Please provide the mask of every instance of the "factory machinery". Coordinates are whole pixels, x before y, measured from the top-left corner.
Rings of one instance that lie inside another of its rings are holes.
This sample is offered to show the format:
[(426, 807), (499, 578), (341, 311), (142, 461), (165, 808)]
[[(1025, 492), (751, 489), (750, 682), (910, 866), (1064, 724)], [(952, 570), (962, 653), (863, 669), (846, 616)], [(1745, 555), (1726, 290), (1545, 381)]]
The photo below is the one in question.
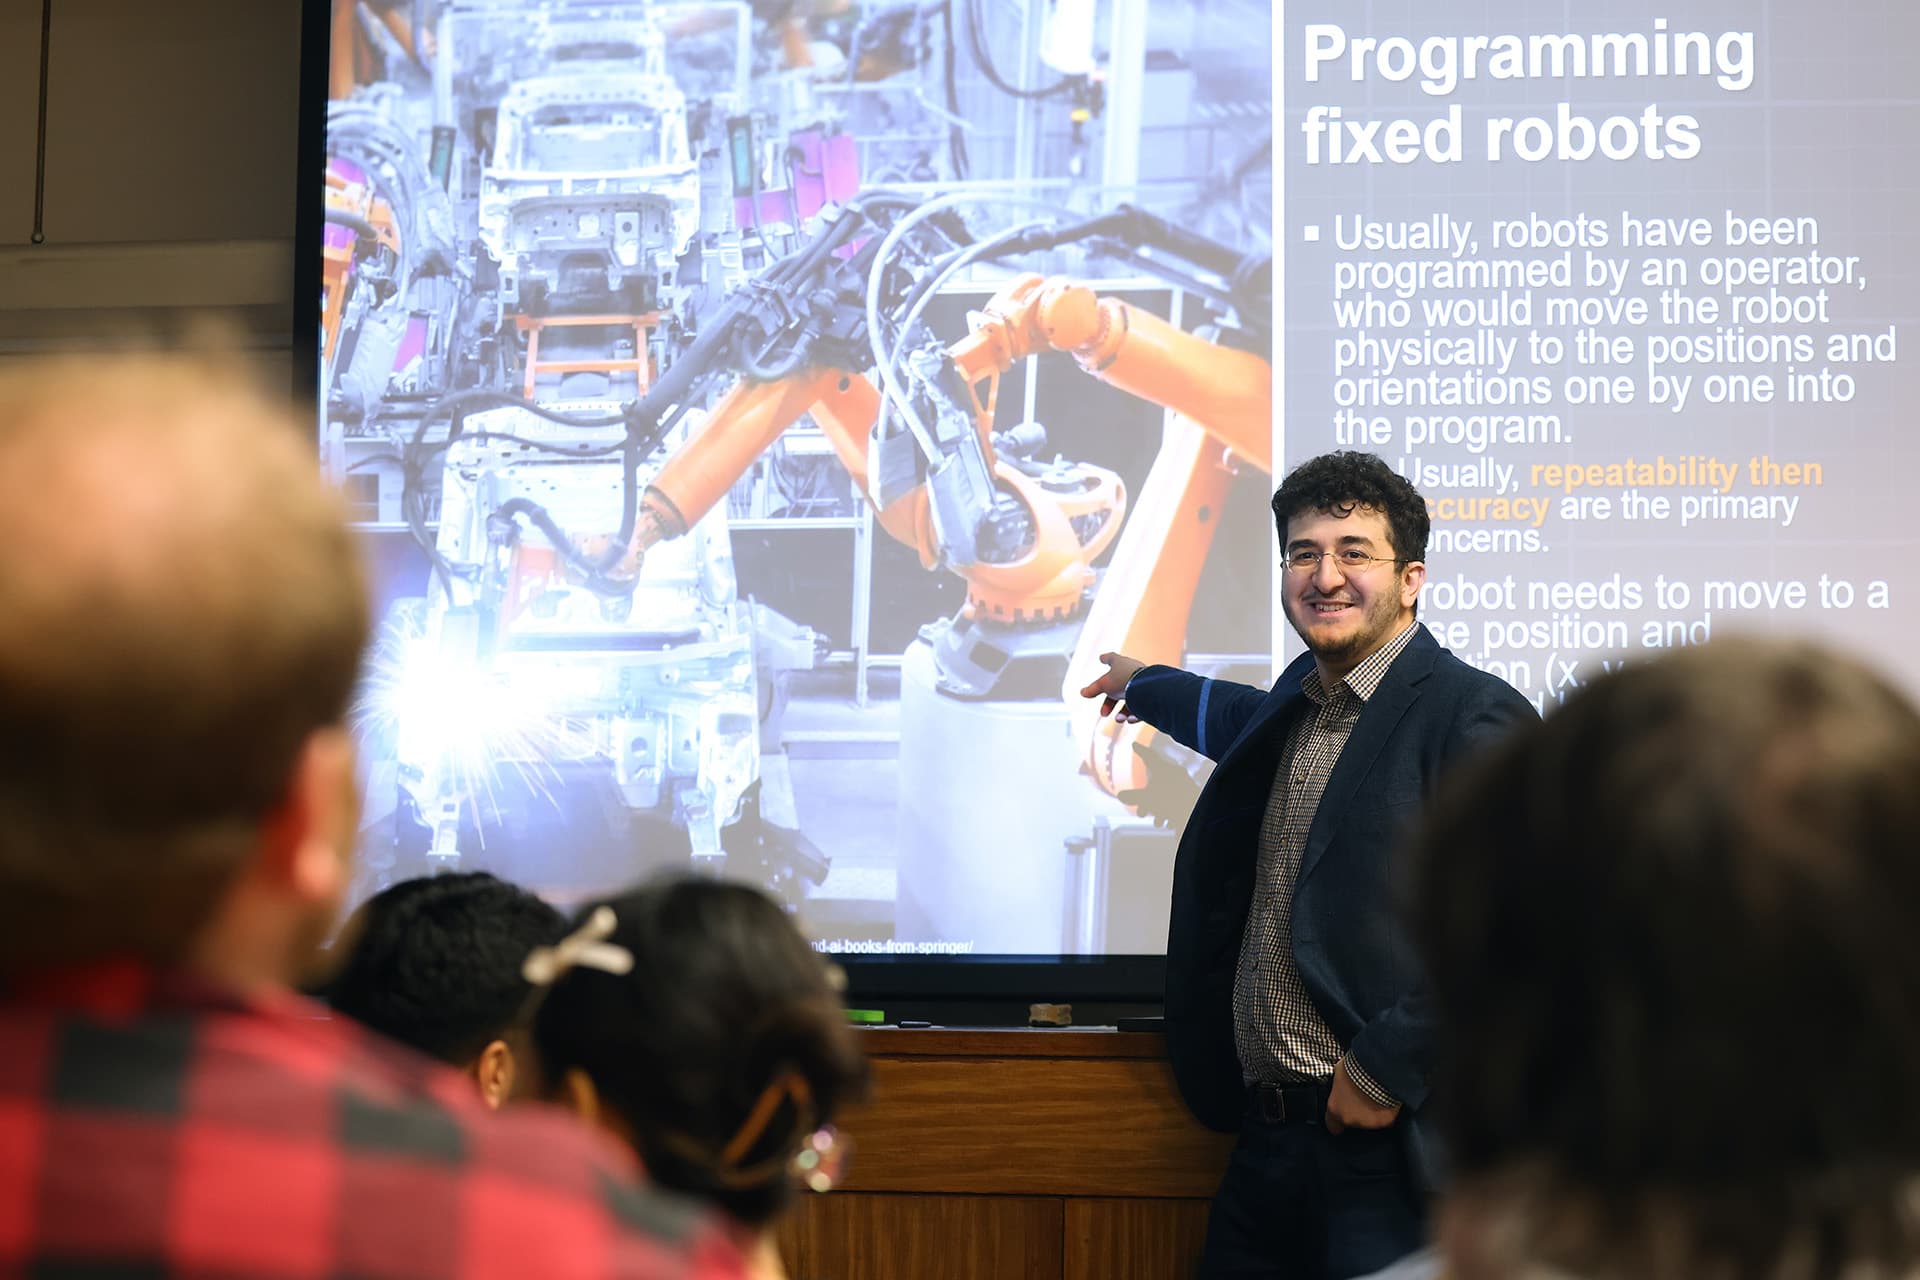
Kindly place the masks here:
[[(772, 23), (743, 4), (449, 3), (434, 12), (341, 1), (328, 138), (321, 451), (371, 529), (404, 532), (426, 564), (420, 589), (392, 599), (359, 704), (374, 797), (367, 862), (372, 883), (433, 868), (489, 864), (514, 847), (565, 850), (568, 872), (521, 876), (560, 896), (608, 887), (654, 865), (686, 861), (756, 880), (799, 902), (828, 875), (830, 859), (799, 828), (769, 718), (781, 673), (815, 666), (827, 643), (740, 589), (727, 499), (752, 482), (777, 495), (809, 456), (794, 437), (817, 438), (886, 533), (966, 588), (955, 616), (930, 620), (903, 665), (900, 705), (900, 936), (962, 938), (986, 951), (1098, 949), (1097, 935), (1061, 933), (1072, 903), (1059, 852), (1132, 802), (1178, 792), (1194, 763), (1141, 727), (1099, 722), (1071, 695), (1103, 649), (1179, 661), (1195, 582), (1236, 470), (1271, 471), (1270, 260), (1262, 249), (1219, 243), (1131, 203), (1076, 210), (1031, 193), (863, 181), (862, 167), (935, 175), (959, 159), (950, 114), (916, 88), (927, 118), (863, 140), (845, 86), (921, 75), (927, 24), (856, 20), (844, 48), (815, 40), (794, 11)], [(1050, 450), (1047, 429), (1000, 402), (1001, 376), (1043, 354), (1168, 411), (1153, 467), (1132, 500), (1114, 470)], [(1107, 278), (1160, 281), (1201, 305), (1176, 325), (1104, 289)], [(986, 278), (995, 289), (958, 332), (936, 332), (934, 301)]]

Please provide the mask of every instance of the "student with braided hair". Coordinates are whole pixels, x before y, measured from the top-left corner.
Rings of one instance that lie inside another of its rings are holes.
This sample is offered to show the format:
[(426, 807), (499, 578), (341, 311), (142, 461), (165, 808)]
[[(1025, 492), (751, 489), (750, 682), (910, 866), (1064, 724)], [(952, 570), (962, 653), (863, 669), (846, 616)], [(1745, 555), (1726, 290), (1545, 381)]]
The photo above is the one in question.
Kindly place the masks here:
[(752, 1256), (755, 1280), (784, 1277), (770, 1231), (799, 1188), (827, 1191), (836, 1179), (848, 1145), (830, 1126), (839, 1105), (865, 1091), (867, 1064), (846, 1023), (832, 968), (813, 951), (778, 903), (751, 887), (705, 879), (673, 877), (585, 907), (565, 941), (530, 955), (524, 976), (544, 992), (534, 1016), (533, 1039), (550, 1098), (630, 1144), (657, 1185), (705, 1200), (736, 1222)]

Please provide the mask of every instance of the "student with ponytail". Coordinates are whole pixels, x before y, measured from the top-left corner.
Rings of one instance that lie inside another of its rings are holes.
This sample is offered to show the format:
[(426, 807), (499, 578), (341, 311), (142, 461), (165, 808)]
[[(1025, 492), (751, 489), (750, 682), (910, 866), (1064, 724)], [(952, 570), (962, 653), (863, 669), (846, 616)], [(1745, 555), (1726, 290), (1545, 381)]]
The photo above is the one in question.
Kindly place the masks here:
[(584, 908), (566, 940), (530, 955), (524, 974), (542, 993), (532, 1033), (551, 1098), (632, 1145), (655, 1184), (705, 1200), (738, 1223), (756, 1257), (755, 1280), (775, 1280), (783, 1275), (770, 1231), (798, 1188), (830, 1189), (844, 1160), (848, 1142), (830, 1127), (837, 1108), (866, 1088), (867, 1066), (843, 1015), (832, 968), (809, 946), (780, 906), (754, 888), (706, 879), (674, 877)]

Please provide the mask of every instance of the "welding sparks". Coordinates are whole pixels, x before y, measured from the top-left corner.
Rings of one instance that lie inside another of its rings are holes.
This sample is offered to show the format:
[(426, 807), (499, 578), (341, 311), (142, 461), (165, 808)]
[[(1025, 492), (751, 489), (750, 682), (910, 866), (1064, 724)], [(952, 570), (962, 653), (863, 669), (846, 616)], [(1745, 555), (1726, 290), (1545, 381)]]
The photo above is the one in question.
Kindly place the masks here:
[(401, 771), (401, 784), (414, 794), (423, 815), (438, 812), (442, 799), (455, 799), (482, 832), (484, 817), (501, 818), (500, 793), (510, 769), (532, 794), (558, 809), (556, 764), (594, 758), (603, 754), (593, 735), (559, 710), (578, 703), (566, 696), (583, 673), (504, 662), (481, 663), (472, 646), (453, 635), (433, 634), (418, 611), (396, 611), (387, 621), (373, 647), (353, 714), (354, 727), (364, 740), (390, 744)]

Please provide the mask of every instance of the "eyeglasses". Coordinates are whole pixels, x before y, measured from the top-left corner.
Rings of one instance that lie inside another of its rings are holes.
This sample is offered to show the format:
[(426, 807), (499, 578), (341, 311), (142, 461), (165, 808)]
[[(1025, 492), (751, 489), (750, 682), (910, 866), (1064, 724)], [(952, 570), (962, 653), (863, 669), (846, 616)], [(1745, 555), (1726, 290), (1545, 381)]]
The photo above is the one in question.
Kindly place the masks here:
[(1323, 558), (1329, 558), (1344, 576), (1365, 572), (1377, 564), (1399, 564), (1408, 562), (1399, 558), (1374, 556), (1357, 548), (1349, 547), (1327, 552), (1304, 549), (1297, 549), (1286, 554), (1283, 563), (1288, 571), (1303, 575), (1316, 573)]

